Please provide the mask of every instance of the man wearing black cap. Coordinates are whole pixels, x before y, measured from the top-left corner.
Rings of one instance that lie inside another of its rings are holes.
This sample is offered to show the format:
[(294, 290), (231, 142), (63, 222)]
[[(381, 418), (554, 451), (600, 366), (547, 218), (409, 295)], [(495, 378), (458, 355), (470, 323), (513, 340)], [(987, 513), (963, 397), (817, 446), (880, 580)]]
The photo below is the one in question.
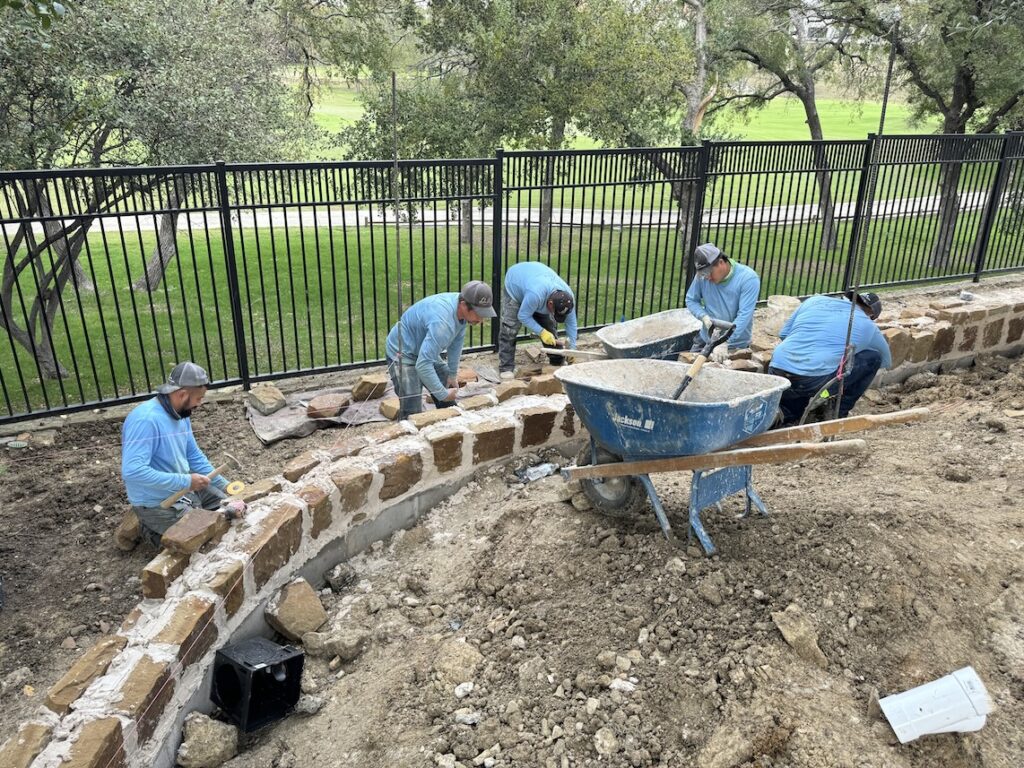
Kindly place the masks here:
[(891, 353), (887, 342), (875, 322), (881, 311), (881, 301), (875, 293), (849, 293), (844, 298), (817, 295), (806, 299), (789, 318), (779, 333), (782, 342), (775, 348), (768, 372), (789, 379), (791, 386), (783, 393), (780, 406), (785, 426), (798, 423), (809, 402), (837, 373), (844, 354), (847, 332), (850, 321), (850, 301), (856, 301), (850, 338), (853, 354), (852, 368), (846, 375), (838, 414), (840, 418), (846, 417), (869, 386), (878, 370), (891, 367)]
[(453, 406), (457, 393), (457, 374), (467, 324), (476, 325), (496, 316), (491, 288), (485, 282), (474, 280), (465, 284), (459, 293), (443, 293), (425, 297), (409, 307), (388, 334), (386, 345), (389, 373), (400, 402), (400, 419), (423, 410), (423, 388), (427, 389), (437, 407)]
[[(143, 535), (151, 544), (158, 545), (163, 533), (191, 508), (216, 509), (225, 495), (223, 490), (228, 484), (228, 479), (220, 475), (210, 480), (206, 476), (215, 468), (197, 444), (192, 431), (190, 415), (202, 404), (209, 382), (205, 369), (188, 360), (175, 366), (166, 381), (157, 388), (157, 396), (134, 407), (122, 426), (122, 476), (130, 503), (140, 522)], [(166, 510), (159, 506), (166, 498), (183, 489), (190, 490), (179, 502)]]
[[(505, 276), (502, 294), (502, 317), (499, 338), (499, 371), (503, 379), (512, 378), (515, 365), (515, 352), (518, 333), (523, 325), (540, 338), (544, 346), (553, 348), (564, 346), (557, 339), (557, 323), (564, 323), (569, 349), (575, 349), (577, 341), (577, 319), (573, 294), (567, 283), (548, 267), (540, 262), (521, 262), (510, 267)], [(566, 360), (562, 356), (548, 355), (552, 365), (561, 365)]]

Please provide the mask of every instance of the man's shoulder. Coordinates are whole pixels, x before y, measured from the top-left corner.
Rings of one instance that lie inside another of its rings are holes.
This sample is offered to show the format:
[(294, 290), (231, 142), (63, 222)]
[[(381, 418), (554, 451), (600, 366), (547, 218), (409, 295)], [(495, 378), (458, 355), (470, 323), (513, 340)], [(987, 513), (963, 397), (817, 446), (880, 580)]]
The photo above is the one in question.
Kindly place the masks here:
[(743, 278), (744, 281), (753, 280), (760, 280), (758, 273), (751, 267), (741, 263), (734, 262), (734, 266), (738, 272), (738, 276)]

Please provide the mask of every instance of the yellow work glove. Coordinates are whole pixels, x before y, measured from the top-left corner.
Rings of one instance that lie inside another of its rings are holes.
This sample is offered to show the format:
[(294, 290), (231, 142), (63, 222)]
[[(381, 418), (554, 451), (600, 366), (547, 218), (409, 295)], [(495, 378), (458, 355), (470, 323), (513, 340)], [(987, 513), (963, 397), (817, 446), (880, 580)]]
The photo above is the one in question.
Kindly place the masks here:
[(543, 344), (550, 346), (557, 346), (556, 336), (549, 331), (545, 329), (540, 334), (540, 338)]

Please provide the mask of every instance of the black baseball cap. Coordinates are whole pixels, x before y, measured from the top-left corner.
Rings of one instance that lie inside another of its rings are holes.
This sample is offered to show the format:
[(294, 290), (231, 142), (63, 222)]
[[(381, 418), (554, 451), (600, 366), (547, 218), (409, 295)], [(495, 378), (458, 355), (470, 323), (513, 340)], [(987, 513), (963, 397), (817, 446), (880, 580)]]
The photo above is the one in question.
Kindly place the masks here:
[(558, 290), (553, 292), (549, 295), (548, 300), (552, 305), (554, 319), (558, 322), (564, 322), (566, 318), (574, 309), (574, 301), (573, 297), (569, 292), (562, 290)]

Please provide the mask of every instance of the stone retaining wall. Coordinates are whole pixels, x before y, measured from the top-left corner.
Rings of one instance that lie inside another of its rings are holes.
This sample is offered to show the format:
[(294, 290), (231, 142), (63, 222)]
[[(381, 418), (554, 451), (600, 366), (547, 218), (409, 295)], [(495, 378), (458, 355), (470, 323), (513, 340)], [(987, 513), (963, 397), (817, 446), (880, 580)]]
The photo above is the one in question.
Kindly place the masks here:
[(472, 405), (482, 409), (426, 413), (364, 437), (343, 438), (331, 450), (306, 452), (287, 464), (280, 477), (262, 480), (246, 489), (250, 503), (246, 517), (226, 530), (214, 518), (179, 524), (163, 538), (166, 548), (146, 568), (143, 581), (146, 598), (129, 614), (117, 634), (104, 638), (85, 652), (47, 695), (45, 708), (0, 749), (0, 768), (110, 768), (151, 765), (164, 742), (178, 739), (179, 711), (201, 686), (215, 649), (226, 643), (244, 619), (260, 607), (303, 566), (330, 544), (389, 509), (437, 486), (451, 482), (453, 489), (483, 466), (508, 459), (517, 451), (527, 451), (571, 441), (582, 428), (565, 395), (512, 397), (499, 404), (495, 395)]

